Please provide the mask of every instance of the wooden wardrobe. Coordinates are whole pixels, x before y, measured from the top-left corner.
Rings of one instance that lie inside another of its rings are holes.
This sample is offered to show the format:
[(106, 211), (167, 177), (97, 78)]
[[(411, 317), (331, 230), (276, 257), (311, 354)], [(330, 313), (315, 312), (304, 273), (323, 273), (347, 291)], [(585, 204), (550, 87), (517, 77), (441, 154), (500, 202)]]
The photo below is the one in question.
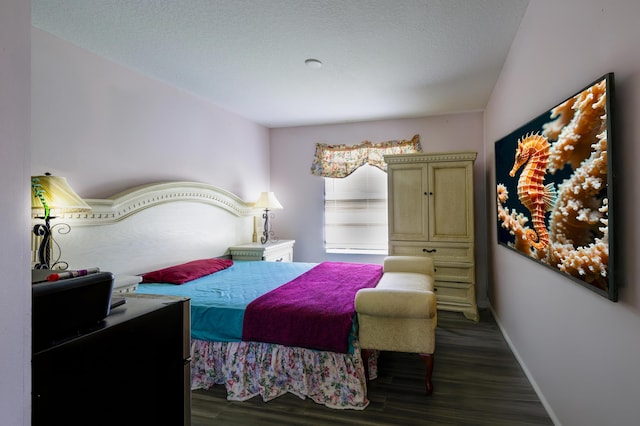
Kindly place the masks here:
[(388, 203), (389, 255), (413, 255), (428, 256), (434, 259), (436, 269), (435, 273), (438, 309), (461, 312), (469, 319), (478, 321), (476, 296), (474, 252), (474, 222), (473, 167), (477, 152), (449, 152), (444, 153), (429, 153), (390, 155), (384, 157), (388, 167)]

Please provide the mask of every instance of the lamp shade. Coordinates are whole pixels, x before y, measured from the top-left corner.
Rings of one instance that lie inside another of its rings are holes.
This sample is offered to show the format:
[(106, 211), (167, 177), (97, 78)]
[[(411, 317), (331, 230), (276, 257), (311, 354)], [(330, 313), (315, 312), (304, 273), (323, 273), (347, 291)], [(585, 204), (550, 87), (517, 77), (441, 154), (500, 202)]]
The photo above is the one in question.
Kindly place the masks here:
[(273, 209), (283, 209), (283, 207), (277, 199), (274, 192), (262, 192), (258, 200), (254, 206), (260, 208), (272, 210)]
[(53, 215), (74, 212), (88, 211), (92, 208), (77, 195), (69, 185), (64, 177), (47, 175), (41, 176), (32, 176), (31, 180), (32, 192), (32, 202), (31, 200), (32, 214), (36, 216), (48, 217)]

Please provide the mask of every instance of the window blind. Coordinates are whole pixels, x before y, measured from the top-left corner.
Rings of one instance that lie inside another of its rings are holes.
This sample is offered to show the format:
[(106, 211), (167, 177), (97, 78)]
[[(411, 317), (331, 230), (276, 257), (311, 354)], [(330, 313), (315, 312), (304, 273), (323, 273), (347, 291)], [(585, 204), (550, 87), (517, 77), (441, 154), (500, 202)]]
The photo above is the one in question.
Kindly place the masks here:
[(344, 178), (325, 178), (325, 204), (324, 213), (325, 249), (329, 252), (344, 252), (365, 253), (369, 252), (386, 253), (388, 248), (387, 207), (387, 176), (385, 172), (373, 166), (365, 165), (360, 167), (348, 176)]

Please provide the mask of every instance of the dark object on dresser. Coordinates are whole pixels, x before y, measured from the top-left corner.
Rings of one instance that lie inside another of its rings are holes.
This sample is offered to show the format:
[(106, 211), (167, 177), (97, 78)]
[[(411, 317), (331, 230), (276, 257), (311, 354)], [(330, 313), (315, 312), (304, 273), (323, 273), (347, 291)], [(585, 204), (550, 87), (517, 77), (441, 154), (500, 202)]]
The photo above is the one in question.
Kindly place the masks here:
[(32, 270), (32, 351), (37, 352), (68, 336), (98, 325), (109, 313), (114, 277), (111, 272), (100, 272), (78, 277), (53, 281), (48, 281), (47, 277), (62, 272), (53, 270)]
[(127, 303), (112, 310), (106, 318), (98, 324), (62, 341), (33, 353), (32, 364), (32, 425), (129, 425), (156, 424), (189, 425), (191, 400), (189, 343), (190, 339), (190, 304), (188, 299), (158, 296), (127, 295)]

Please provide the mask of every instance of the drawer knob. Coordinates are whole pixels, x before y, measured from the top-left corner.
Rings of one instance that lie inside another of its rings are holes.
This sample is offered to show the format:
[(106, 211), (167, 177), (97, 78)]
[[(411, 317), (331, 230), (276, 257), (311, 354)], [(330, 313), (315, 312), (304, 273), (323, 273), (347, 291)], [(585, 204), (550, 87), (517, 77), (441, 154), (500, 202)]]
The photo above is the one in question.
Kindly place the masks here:
[(425, 253), (435, 253), (436, 251), (435, 247), (434, 249), (430, 249), (424, 248), (422, 251)]

